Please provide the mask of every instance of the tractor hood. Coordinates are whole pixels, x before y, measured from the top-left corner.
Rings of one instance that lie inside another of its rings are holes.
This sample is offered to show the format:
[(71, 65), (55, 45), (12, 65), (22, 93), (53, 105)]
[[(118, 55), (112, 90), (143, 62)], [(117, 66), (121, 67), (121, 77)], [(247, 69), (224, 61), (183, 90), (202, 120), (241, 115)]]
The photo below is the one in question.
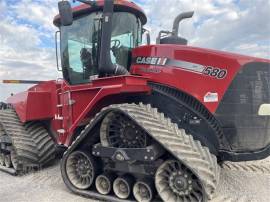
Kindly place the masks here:
[[(176, 87), (180, 89), (184, 89), (187, 93), (193, 92), (193, 96), (206, 106), (213, 114), (218, 107), (219, 102), (208, 102), (204, 102), (204, 97), (207, 92), (211, 91), (213, 86), (220, 86), (218, 90), (219, 101), (223, 96), (226, 90), (234, 78), (244, 65), (254, 62), (270, 64), (270, 60), (219, 51), (182, 45), (153, 45), (149, 46), (144, 46), (134, 49), (132, 54), (133, 60), (132, 58), (131, 74), (133, 74), (150, 77), (151, 80), (170, 86)], [(217, 74), (209, 72), (210, 69), (217, 71)], [(191, 85), (194, 80), (196, 85)]]

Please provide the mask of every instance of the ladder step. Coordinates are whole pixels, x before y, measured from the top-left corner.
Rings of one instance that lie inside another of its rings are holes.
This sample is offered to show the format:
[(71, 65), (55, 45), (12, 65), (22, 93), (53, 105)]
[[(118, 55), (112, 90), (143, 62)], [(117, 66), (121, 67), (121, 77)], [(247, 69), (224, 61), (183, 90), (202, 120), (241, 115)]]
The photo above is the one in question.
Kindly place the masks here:
[(58, 129), (57, 132), (61, 134), (64, 134), (66, 131), (63, 129)]
[(54, 120), (63, 120), (64, 118), (59, 116), (54, 118), (56, 119)]
[(57, 120), (64, 120), (64, 118), (58, 114), (55, 114), (55, 115), (54, 119)]

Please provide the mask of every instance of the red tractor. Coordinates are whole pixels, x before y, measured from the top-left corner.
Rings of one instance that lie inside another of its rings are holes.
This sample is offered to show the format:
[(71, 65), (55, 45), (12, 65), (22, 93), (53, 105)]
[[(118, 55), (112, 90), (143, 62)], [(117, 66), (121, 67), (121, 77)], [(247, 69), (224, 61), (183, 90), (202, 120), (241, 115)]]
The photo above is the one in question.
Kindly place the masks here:
[(75, 193), (106, 201), (137, 201), (141, 202), (158, 201), (178, 202), (185, 201), (207, 201), (212, 198), (219, 180), (219, 164), (223, 161), (243, 161), (266, 158), (270, 153), (270, 60), (187, 46), (187, 40), (178, 36), (179, 22), (184, 19), (192, 17), (193, 12), (182, 13), (175, 19), (172, 31), (161, 31), (156, 44), (142, 46), (142, 37), (147, 19), (143, 11), (133, 2), (120, 0), (92, 1), (80, 0), (83, 4), (72, 9), (67, 1), (58, 2), (60, 15), (55, 17), (54, 24), (58, 27), (61, 38), (60, 51), (63, 80), (41, 82), (28, 90), (10, 97), (7, 102), (11, 107), (0, 110), (0, 161), (2, 169), (14, 173), (19, 173), (31, 166), (42, 166), (48, 164), (55, 157), (55, 145), (67, 148), (61, 160), (61, 170), (63, 179), (68, 188)]

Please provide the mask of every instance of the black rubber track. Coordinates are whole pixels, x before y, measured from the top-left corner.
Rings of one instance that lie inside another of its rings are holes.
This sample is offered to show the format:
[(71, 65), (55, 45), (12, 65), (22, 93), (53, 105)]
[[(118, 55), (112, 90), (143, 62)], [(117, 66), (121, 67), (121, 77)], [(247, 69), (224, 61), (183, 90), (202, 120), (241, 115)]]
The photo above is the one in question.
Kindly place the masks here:
[[(185, 130), (179, 129), (177, 124), (172, 123), (170, 119), (166, 118), (164, 114), (159, 112), (156, 108), (152, 108), (151, 105), (145, 105), (141, 103), (139, 105), (133, 104), (129, 104), (113, 105), (109, 107), (119, 109), (127, 114), (143, 128), (158, 142), (170, 153), (178, 160), (191, 169), (194, 174), (200, 179), (204, 188), (207, 199), (211, 199), (219, 179), (219, 171), (220, 169), (217, 163), (216, 157), (210, 153), (208, 148), (201, 145), (199, 141), (194, 140), (192, 136), (185, 133)], [(172, 201), (169, 197), (166, 201)]]
[(80, 145), (97, 123), (101, 121), (108, 112), (115, 111), (122, 112), (128, 116), (144, 129), (170, 153), (177, 159), (189, 167), (200, 179), (203, 185), (206, 197), (205, 201), (212, 198), (214, 192), (219, 180), (219, 175), (220, 169), (215, 156), (210, 153), (208, 148), (201, 145), (199, 141), (194, 140), (192, 136), (186, 134), (184, 130), (178, 128), (177, 124), (172, 123), (170, 119), (166, 118), (163, 113), (159, 113), (157, 109), (153, 108), (149, 105), (145, 105), (141, 103), (139, 105), (133, 104), (112, 105), (108, 107), (103, 108), (101, 112), (96, 115), (67, 150), (64, 155), (61, 164), (61, 170), (63, 179), (68, 188), (72, 191), (78, 194), (110, 201), (115, 201), (115, 197), (107, 196), (107, 199), (103, 197), (99, 197), (99, 195), (92, 191), (80, 190), (73, 187), (67, 178), (67, 176), (64, 167), (67, 157)]
[(6, 134), (11, 138), (13, 149), (13, 156), (16, 160), (17, 166), (17, 170), (16, 171), (20, 172), (22, 168), (27, 168), (28, 166), (40, 168), (48, 163), (55, 158), (55, 144), (50, 136), (46, 130), (41, 124), (37, 122), (33, 122), (22, 124), (16, 113), (13, 109), (6, 109), (4, 110), (0, 110), (0, 123)]
[(43, 126), (43, 125), (37, 122), (30, 122), (25, 125), (26, 130), (30, 136), (31, 136), (33, 141), (36, 145), (36, 149), (38, 153), (38, 161), (40, 165), (45, 165), (55, 159), (55, 144), (53, 140), (46, 130)]
[(246, 172), (250, 172), (266, 174), (270, 174), (270, 162), (265, 162), (264, 160), (260, 160), (258, 161), (254, 161), (238, 162), (234, 162), (226, 161), (221, 164), (221, 167), (224, 169), (228, 170), (232, 170)]

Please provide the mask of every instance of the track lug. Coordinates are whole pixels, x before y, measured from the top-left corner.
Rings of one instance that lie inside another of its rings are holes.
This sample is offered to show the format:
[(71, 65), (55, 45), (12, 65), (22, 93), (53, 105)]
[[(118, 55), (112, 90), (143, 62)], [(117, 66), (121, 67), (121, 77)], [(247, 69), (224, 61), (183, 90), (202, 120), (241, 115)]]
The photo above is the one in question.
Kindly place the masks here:
[(18, 175), (17, 171), (13, 168), (8, 168), (4, 166), (1, 166), (0, 164), (0, 171), (2, 171), (15, 176)]

